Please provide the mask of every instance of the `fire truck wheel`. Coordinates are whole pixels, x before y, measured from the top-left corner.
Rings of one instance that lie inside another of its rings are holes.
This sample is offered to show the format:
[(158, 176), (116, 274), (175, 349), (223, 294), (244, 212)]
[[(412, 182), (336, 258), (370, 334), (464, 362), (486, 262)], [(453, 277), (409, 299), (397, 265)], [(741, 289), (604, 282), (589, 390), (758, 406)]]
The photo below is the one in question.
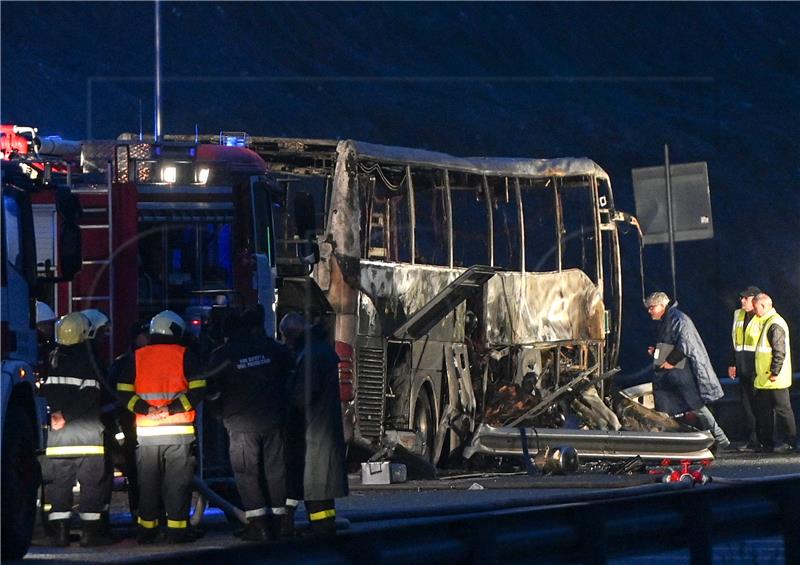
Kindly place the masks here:
[(418, 440), (421, 444), (418, 449), (417, 452), (429, 462), (433, 462), (435, 437), (434, 421), (432, 403), (427, 389), (422, 388), (419, 393), (415, 404), (414, 419), (414, 427)]
[(36, 495), (40, 474), (35, 452), (36, 439), (30, 417), (23, 408), (11, 403), (6, 413), (3, 433), (2, 458), (2, 560), (19, 559), (27, 553), (32, 536), (36, 513)]

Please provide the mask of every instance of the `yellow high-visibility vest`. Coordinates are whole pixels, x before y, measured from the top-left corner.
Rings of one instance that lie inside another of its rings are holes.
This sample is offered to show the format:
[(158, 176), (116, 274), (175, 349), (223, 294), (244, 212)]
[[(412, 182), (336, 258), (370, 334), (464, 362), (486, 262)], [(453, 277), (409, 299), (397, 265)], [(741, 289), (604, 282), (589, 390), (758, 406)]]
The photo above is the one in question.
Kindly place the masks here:
[(735, 352), (740, 352), (745, 351), (754, 352), (762, 329), (762, 320), (755, 314), (745, 328), (744, 323), (746, 311), (740, 308), (734, 312), (732, 331), (732, 340)]
[[(788, 388), (792, 382), (791, 351), (788, 326), (783, 318), (773, 309), (762, 318), (762, 328), (757, 343), (755, 354), (755, 389), (779, 389)], [(772, 348), (767, 339), (768, 330), (773, 324), (777, 324), (784, 330), (785, 338), (786, 357), (775, 381), (769, 380), (772, 357)]]

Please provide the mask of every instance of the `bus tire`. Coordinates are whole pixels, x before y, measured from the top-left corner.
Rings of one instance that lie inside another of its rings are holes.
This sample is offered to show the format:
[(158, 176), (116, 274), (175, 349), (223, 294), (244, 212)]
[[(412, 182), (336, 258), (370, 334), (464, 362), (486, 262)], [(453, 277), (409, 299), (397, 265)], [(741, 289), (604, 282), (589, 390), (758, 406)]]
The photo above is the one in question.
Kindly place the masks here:
[(415, 404), (413, 429), (422, 443), (418, 453), (430, 463), (434, 463), (435, 425), (433, 410), (433, 405), (427, 388), (424, 387), (419, 390)]
[(2, 459), (2, 560), (23, 558), (29, 549), (36, 516), (36, 497), (41, 475), (35, 451), (36, 439), (30, 417), (22, 407), (13, 403), (8, 405), (3, 432)]

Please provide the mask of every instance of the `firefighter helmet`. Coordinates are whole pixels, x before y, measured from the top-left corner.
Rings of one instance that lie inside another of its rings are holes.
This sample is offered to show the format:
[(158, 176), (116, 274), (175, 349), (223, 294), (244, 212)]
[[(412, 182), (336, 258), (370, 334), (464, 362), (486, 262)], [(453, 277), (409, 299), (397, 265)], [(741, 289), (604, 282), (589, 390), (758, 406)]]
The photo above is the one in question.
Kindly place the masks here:
[(73, 312), (60, 318), (56, 324), (55, 333), (57, 343), (66, 346), (78, 344), (84, 342), (87, 338), (90, 326), (89, 320), (82, 314), (78, 312)]
[(168, 310), (161, 312), (152, 318), (150, 324), (150, 334), (157, 334), (178, 337), (182, 336), (186, 328), (185, 320), (175, 312)]
[(52, 322), (56, 320), (56, 315), (52, 309), (47, 303), (36, 300), (36, 323)]
[(100, 329), (109, 324), (110, 320), (102, 311), (95, 309), (86, 309), (79, 312), (82, 314), (89, 320), (89, 329), (87, 337), (89, 339), (95, 339)]

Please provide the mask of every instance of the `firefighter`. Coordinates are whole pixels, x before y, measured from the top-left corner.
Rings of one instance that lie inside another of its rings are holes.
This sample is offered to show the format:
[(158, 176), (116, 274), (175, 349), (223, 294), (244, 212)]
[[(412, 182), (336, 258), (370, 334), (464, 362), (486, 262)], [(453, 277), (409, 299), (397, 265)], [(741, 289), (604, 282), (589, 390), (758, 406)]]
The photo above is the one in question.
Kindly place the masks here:
[(67, 546), (69, 542), (69, 530), (72, 502), (72, 490), (76, 480), (81, 484), (79, 510), (82, 526), (80, 545), (85, 547), (109, 544), (111, 540), (102, 532), (101, 513), (107, 509), (110, 477), (105, 464), (103, 441), (103, 426), (100, 419), (101, 400), (99, 379), (94, 370), (90, 350), (86, 342), (90, 325), (85, 316), (76, 312), (63, 317), (57, 322), (55, 331), (57, 347), (51, 355), (49, 373), (41, 389), (50, 409), (50, 424), (45, 457), (46, 473), (51, 482), (46, 491), (52, 507), (49, 517), (53, 530), (53, 543), (58, 546)]
[[(135, 523), (138, 510), (138, 479), (136, 471), (136, 438), (135, 415), (127, 409), (125, 405), (117, 401), (114, 408), (113, 415), (119, 432), (115, 435), (115, 442), (119, 447), (116, 451), (115, 466), (121, 469), (127, 480), (127, 488), (130, 514)], [(130, 327), (130, 349), (116, 359), (109, 368), (108, 383), (111, 389), (116, 391), (122, 369), (125, 365), (131, 363), (136, 350), (146, 345), (149, 341), (149, 323), (138, 321)]]
[(287, 459), (288, 493), (287, 504), (290, 518), (300, 499), (304, 500), (312, 534), (327, 536), (335, 534), (335, 508), (334, 499), (348, 495), (344, 436), (342, 422), (338, 378), (338, 358), (321, 325), (310, 327), (304, 317), (296, 313), (289, 313), (281, 320), (280, 329), (289, 348), (295, 356), (295, 378), (290, 390), (289, 416), (287, 420)]
[(286, 479), (283, 429), (285, 416), (286, 394), (286, 380), (293, 365), (291, 357), (284, 346), (266, 336), (263, 329), (265, 312), (260, 305), (246, 311), (241, 317), (229, 315), (224, 324), (227, 342), (212, 353), (210, 366), (214, 374), (208, 385), (218, 396), (214, 403), (214, 409), (222, 418), (229, 435), (229, 454), (236, 484), (242, 500), (248, 522), (241, 534), (241, 539), (247, 541), (266, 541), (279, 538), (282, 515), (286, 514)]
[(117, 390), (124, 405), (135, 414), (138, 441), (137, 456), (137, 470), (140, 494), (138, 504), (137, 539), (140, 544), (154, 543), (157, 539), (162, 503), (166, 514), (166, 533), (168, 543), (184, 543), (196, 540), (195, 533), (188, 526), (191, 486), (195, 465), (194, 449), (196, 408), (204, 395), (206, 384), (196, 359), (181, 342), (186, 326), (184, 320), (176, 313), (166, 310), (152, 317), (149, 328), (150, 343), (134, 352), (130, 359), (121, 369)]

